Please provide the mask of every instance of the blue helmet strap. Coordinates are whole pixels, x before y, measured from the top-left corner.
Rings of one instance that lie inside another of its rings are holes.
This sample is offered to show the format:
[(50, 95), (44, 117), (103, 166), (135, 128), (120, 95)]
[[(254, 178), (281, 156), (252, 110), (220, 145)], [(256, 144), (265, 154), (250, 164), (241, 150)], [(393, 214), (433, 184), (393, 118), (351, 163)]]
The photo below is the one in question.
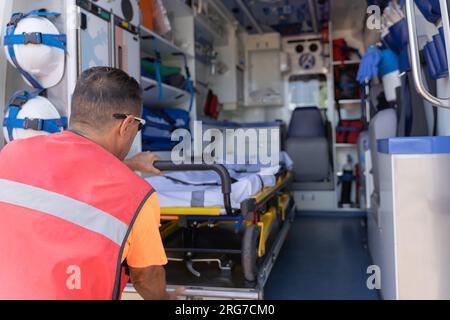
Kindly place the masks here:
[(67, 127), (68, 119), (64, 117), (55, 119), (32, 119), (30, 118), (18, 119), (18, 114), (25, 103), (41, 94), (45, 90), (37, 90), (31, 93), (24, 91), (19, 91), (14, 94), (9, 101), (4, 111), (5, 112), (9, 110), (8, 116), (4, 120), (3, 125), (7, 130), (10, 142), (14, 140), (13, 133), (13, 129), (27, 129), (39, 131), (44, 131), (50, 133), (56, 133)]
[(184, 63), (185, 70), (186, 76), (186, 85), (184, 89), (186, 91), (190, 94), (189, 108), (189, 112), (191, 112), (194, 104), (195, 92), (194, 83), (193, 83), (191, 74), (188, 63), (188, 60), (187, 55), (181, 52), (177, 52), (179, 53), (173, 53), (174, 56), (182, 56)]
[(186, 54), (182, 53), (176, 53), (177, 56), (181, 55), (183, 58), (185, 68), (186, 78), (186, 85), (185, 90), (190, 94), (189, 111), (190, 112), (191, 112), (193, 107), (195, 95), (194, 83), (193, 83), (190, 71)]
[(42, 44), (53, 47), (66, 51), (66, 35), (62, 34), (44, 34), (36, 32), (32, 33), (14, 34), (18, 23), (23, 19), (31, 16), (46, 17), (57, 16), (61, 14), (54, 12), (48, 12), (43, 9), (39, 10), (32, 11), (26, 14), (18, 13), (13, 14), (10, 21), (7, 26), (7, 32), (4, 38), (4, 44), (7, 48), (9, 56), (17, 69), (28, 81), (33, 87), (40, 90), (44, 89), (43, 85), (34, 77), (20, 66), (17, 60), (14, 48), (14, 45), (39, 44)]
[(187, 91), (188, 91), (190, 95), (189, 108), (189, 112), (191, 112), (193, 107), (195, 95), (195, 92), (193, 82), (191, 78), (188, 78), (187, 83)]

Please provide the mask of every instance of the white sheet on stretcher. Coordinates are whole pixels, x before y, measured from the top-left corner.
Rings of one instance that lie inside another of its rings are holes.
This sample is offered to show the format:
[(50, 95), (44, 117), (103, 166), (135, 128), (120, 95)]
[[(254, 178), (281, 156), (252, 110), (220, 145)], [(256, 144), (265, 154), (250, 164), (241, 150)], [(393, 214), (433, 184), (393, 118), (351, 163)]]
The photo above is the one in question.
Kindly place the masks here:
[[(147, 180), (154, 188), (157, 192), (161, 207), (224, 207), (223, 196), (220, 184), (220, 179), (216, 173), (208, 171), (187, 171), (185, 172), (170, 172), (165, 174), (165, 176), (147, 178)], [(233, 208), (239, 209), (241, 202), (255, 195), (265, 187), (275, 186), (276, 180), (275, 174), (280, 170), (280, 166), (261, 168), (256, 172), (242, 172), (245, 166), (231, 166), (228, 168), (231, 177), (238, 181), (232, 184), (231, 203)], [(288, 168), (293, 165), (289, 157), (285, 158)], [(254, 167), (248, 171), (256, 171)], [(175, 182), (173, 179), (180, 180)]]

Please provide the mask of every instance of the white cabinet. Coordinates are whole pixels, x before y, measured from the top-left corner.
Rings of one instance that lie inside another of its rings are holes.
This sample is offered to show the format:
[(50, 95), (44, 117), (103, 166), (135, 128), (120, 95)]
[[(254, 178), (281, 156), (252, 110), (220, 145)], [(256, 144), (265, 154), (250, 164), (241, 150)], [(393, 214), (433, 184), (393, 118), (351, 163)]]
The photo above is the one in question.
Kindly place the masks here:
[(281, 71), (281, 36), (277, 33), (270, 33), (261, 35), (248, 35), (245, 40), (246, 45), (247, 75), (245, 106), (270, 106), (283, 105), (284, 99), (284, 90)]
[(228, 44), (225, 46), (217, 47), (219, 63), (224, 65), (226, 72), (214, 76), (212, 82), (214, 90), (218, 96), (220, 102), (225, 110), (234, 110), (244, 103), (244, 91), (245, 81), (244, 77), (245, 71), (245, 56), (242, 43), (241, 38), (234, 26), (230, 25), (228, 33)]

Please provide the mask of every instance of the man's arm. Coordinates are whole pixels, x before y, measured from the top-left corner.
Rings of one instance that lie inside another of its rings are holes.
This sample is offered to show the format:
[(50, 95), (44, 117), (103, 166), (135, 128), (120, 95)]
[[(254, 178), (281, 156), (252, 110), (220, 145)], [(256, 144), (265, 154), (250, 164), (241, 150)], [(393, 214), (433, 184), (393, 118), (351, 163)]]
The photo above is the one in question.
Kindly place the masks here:
[(179, 295), (183, 293), (184, 289), (178, 289), (172, 293), (167, 293), (166, 288), (166, 277), (164, 267), (160, 266), (151, 266), (144, 268), (130, 268), (130, 280), (133, 284), (138, 293), (146, 300), (175, 300)]
[(137, 218), (129, 236), (123, 254), (122, 261), (126, 261), (130, 271), (130, 280), (139, 294), (145, 299), (175, 299), (178, 295), (182, 294), (182, 290), (179, 290), (174, 293), (168, 294), (166, 291), (166, 286), (165, 271), (163, 265), (167, 264), (167, 259), (159, 230), (160, 216), (160, 209), (157, 194), (153, 193), (147, 200)]
[(164, 267), (160, 266), (151, 266), (144, 268), (130, 268), (130, 280), (139, 294), (146, 300), (165, 300), (169, 299), (169, 295), (166, 291), (166, 285), (165, 272)]

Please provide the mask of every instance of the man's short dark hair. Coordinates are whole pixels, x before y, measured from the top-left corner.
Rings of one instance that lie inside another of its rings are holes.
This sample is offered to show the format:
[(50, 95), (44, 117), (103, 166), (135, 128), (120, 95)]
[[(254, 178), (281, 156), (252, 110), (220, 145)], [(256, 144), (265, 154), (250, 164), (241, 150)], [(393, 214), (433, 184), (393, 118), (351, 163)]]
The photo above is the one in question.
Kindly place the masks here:
[(89, 126), (94, 129), (107, 125), (115, 121), (112, 114), (129, 114), (139, 116), (142, 114), (142, 91), (137, 81), (125, 72), (119, 69), (107, 67), (93, 67), (83, 72), (78, 81), (72, 98), (71, 115), (70, 122)]

